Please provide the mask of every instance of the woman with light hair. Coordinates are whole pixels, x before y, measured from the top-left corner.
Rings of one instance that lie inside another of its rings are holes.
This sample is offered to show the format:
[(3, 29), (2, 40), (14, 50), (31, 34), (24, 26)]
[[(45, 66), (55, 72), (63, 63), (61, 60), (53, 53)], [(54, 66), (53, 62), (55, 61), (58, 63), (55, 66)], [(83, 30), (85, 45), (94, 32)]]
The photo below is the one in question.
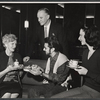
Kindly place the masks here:
[(21, 68), (22, 70), (23, 65), (22, 64), (22, 60), (21, 56), (17, 53), (14, 53), (16, 47), (17, 41), (17, 37), (13, 34), (6, 34), (2, 37), (2, 41), (4, 48), (5, 46), (5, 51), (1, 52), (0, 55), (0, 97), (3, 98), (17, 98), (21, 93), (21, 89), (22, 91), (20, 81), (20, 76), (22, 73)]

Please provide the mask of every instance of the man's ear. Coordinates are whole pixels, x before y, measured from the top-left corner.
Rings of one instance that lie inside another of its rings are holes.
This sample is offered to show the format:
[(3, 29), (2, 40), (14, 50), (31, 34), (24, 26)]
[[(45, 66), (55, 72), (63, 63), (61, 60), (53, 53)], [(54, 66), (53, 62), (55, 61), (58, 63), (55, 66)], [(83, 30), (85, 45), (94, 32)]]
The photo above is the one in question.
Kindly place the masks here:
[(53, 48), (52, 47), (51, 52), (54, 52), (55, 50), (55, 48)]
[(7, 43), (5, 43), (4, 46), (7, 47)]
[(48, 20), (50, 17), (50, 15), (47, 15)]

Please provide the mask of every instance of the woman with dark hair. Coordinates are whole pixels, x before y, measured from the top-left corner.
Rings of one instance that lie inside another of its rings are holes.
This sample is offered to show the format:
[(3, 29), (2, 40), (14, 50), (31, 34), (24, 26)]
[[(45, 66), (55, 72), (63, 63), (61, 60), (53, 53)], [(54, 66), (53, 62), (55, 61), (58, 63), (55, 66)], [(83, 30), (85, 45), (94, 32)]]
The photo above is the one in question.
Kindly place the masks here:
[[(100, 33), (96, 26), (95, 25), (88, 28), (84, 28), (80, 29), (80, 33), (79, 33), (80, 35), (78, 39), (79, 39), (82, 45), (85, 45), (89, 48), (87, 49), (83, 52), (82, 61), (82, 66), (78, 66), (80, 67), (73, 69), (76, 70), (81, 76), (82, 74), (84, 78), (84, 82), (82, 87), (78, 87), (78, 88), (71, 89), (68, 91), (63, 92), (59, 94), (52, 96), (52, 98), (65, 98), (69, 97), (74, 98), (100, 98), (100, 48), (99, 50), (100, 44)], [(69, 67), (72, 67), (73, 66), (73, 62), (71, 59), (69, 62)]]

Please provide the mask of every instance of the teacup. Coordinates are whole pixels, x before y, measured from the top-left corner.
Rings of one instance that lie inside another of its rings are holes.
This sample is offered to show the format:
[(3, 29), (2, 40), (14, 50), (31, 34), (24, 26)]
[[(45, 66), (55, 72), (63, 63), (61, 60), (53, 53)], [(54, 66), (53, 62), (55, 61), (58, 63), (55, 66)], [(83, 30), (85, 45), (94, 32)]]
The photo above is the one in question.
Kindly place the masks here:
[(69, 62), (70, 63), (69, 66), (69, 67), (74, 69), (78, 67), (78, 60), (74, 59), (70, 61), (72, 62), (71, 63)]

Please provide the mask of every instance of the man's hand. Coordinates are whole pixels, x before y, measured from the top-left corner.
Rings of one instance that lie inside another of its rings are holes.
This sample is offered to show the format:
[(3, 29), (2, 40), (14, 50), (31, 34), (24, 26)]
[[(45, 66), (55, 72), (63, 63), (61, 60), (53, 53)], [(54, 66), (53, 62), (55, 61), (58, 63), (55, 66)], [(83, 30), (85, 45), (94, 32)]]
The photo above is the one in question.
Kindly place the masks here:
[(74, 69), (78, 67), (79, 65), (78, 66), (78, 61), (74, 60), (70, 60), (68, 64), (68, 67), (72, 69)]
[(39, 70), (37, 69), (35, 70), (30, 70), (30, 73), (34, 75), (41, 75), (43, 73)]
[(29, 72), (35, 75), (41, 75), (43, 73), (41, 72), (45, 72), (44, 71), (40, 66), (32, 64), (34, 65), (30, 66), (32, 67), (32, 70)]
[(49, 82), (48, 81), (44, 79), (43, 82), (43, 84), (49, 84)]
[(37, 65), (34, 64), (30, 67), (32, 67), (32, 70), (39, 70), (43, 72), (44, 72), (44, 69)]
[(27, 56), (23, 58), (23, 62), (26, 62), (30, 60), (30, 58), (31, 57)]
[(24, 71), (29, 72), (34, 75), (41, 75), (42, 73), (43, 71), (44, 73), (44, 68), (43, 70), (40, 66), (36, 65), (33, 64), (31, 67), (30, 65), (24, 68)]
[(14, 66), (18, 68), (16, 69), (23, 69), (24, 67), (24, 65), (22, 64), (17, 65), (19, 66)]

